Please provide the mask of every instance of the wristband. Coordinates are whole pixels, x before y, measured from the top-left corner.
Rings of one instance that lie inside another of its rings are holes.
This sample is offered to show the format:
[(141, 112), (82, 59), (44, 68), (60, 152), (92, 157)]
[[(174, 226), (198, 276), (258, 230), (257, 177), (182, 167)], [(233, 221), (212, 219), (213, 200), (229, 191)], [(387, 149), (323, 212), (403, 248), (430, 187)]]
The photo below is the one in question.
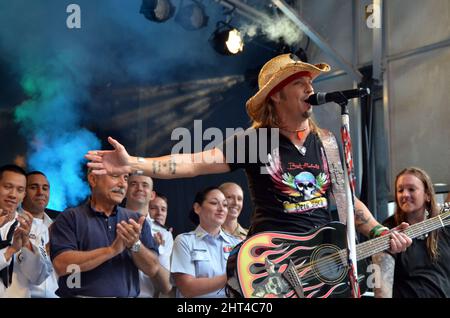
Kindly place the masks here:
[[(140, 163), (145, 163), (145, 159), (142, 157), (137, 157), (137, 162)], [(136, 170), (135, 173), (137, 175), (143, 175), (144, 173), (144, 171), (142, 170)]]
[(377, 226), (373, 227), (369, 233), (369, 238), (373, 239), (387, 234), (390, 232), (388, 228), (381, 225), (375, 225)]

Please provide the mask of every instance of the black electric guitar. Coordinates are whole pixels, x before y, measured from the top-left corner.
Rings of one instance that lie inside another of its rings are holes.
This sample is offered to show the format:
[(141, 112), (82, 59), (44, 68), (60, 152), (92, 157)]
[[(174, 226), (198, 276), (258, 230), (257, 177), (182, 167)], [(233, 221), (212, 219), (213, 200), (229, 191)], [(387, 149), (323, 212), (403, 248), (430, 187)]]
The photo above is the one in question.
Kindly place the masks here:
[[(351, 287), (349, 281), (349, 269), (347, 259), (346, 228), (342, 223), (332, 222), (302, 235), (279, 232), (261, 232), (251, 237), (236, 247), (229, 256), (227, 267), (228, 282), (227, 287), (233, 296), (249, 298), (253, 297), (276, 298), (284, 298), (299, 297), (304, 298), (351, 297)], [(450, 225), (450, 207), (446, 204), (439, 215), (416, 224), (410, 226), (403, 232), (411, 238), (415, 238), (439, 228)], [(356, 246), (356, 255), (358, 261), (365, 259), (377, 253), (388, 249), (390, 237), (386, 235), (367, 241)], [(363, 270), (358, 263), (358, 281), (364, 279)]]

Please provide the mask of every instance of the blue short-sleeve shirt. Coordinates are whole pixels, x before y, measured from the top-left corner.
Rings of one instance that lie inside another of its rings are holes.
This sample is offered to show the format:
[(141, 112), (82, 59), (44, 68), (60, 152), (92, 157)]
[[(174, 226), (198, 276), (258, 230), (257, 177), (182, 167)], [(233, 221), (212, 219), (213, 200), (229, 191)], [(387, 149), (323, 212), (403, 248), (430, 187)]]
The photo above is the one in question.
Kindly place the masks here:
[[(116, 226), (118, 222), (127, 221), (131, 218), (138, 222), (140, 214), (118, 206), (115, 207), (113, 213), (108, 217), (103, 213), (96, 211), (87, 202), (77, 207), (67, 209), (57, 217), (51, 228), (50, 243), (50, 254), (52, 261), (61, 253), (67, 251), (87, 251), (110, 246), (116, 237)], [(78, 287), (74, 275), (67, 275), (59, 277), (57, 295), (61, 297), (87, 296), (98, 297), (136, 297), (139, 293), (139, 276), (138, 269), (132, 259), (130, 250), (125, 249), (122, 253), (108, 260), (92, 270), (80, 273), (80, 283)], [(158, 248), (152, 236), (150, 226), (144, 221), (140, 238), (143, 245), (158, 254)]]
[[(206, 277), (210, 278), (225, 274), (228, 257), (231, 251), (240, 241), (240, 240), (222, 231), (216, 236), (212, 236), (199, 226), (194, 231), (182, 234), (175, 239), (172, 258), (171, 269), (171, 273), (182, 273), (191, 275), (197, 278), (202, 277)], [(198, 297), (200, 298), (219, 298), (226, 297), (223, 288)], [(177, 290), (177, 297), (183, 297), (183, 295)]]

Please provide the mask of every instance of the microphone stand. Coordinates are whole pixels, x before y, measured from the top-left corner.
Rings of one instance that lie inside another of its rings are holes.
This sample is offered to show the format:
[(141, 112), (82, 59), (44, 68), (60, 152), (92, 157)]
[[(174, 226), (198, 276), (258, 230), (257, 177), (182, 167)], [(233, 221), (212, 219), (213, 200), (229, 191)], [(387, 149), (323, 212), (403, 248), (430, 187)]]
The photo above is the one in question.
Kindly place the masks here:
[(341, 107), (341, 135), (344, 151), (344, 157), (345, 165), (343, 166), (344, 174), (344, 184), (347, 200), (347, 244), (347, 253), (349, 268), (349, 274), (353, 297), (356, 298), (361, 298), (358, 280), (356, 250), (356, 237), (354, 213), (355, 191), (355, 178), (352, 155), (352, 147), (350, 133), (348, 103), (348, 99), (343, 94), (334, 101)]

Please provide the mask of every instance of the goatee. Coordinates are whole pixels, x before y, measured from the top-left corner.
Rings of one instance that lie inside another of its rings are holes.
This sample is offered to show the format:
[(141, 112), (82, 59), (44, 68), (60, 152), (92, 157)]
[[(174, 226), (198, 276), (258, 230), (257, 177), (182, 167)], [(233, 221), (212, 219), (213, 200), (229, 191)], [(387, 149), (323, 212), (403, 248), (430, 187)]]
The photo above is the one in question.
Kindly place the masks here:
[(307, 119), (311, 117), (312, 115), (312, 108), (310, 108), (310, 109), (306, 111), (302, 114), (303, 118)]

